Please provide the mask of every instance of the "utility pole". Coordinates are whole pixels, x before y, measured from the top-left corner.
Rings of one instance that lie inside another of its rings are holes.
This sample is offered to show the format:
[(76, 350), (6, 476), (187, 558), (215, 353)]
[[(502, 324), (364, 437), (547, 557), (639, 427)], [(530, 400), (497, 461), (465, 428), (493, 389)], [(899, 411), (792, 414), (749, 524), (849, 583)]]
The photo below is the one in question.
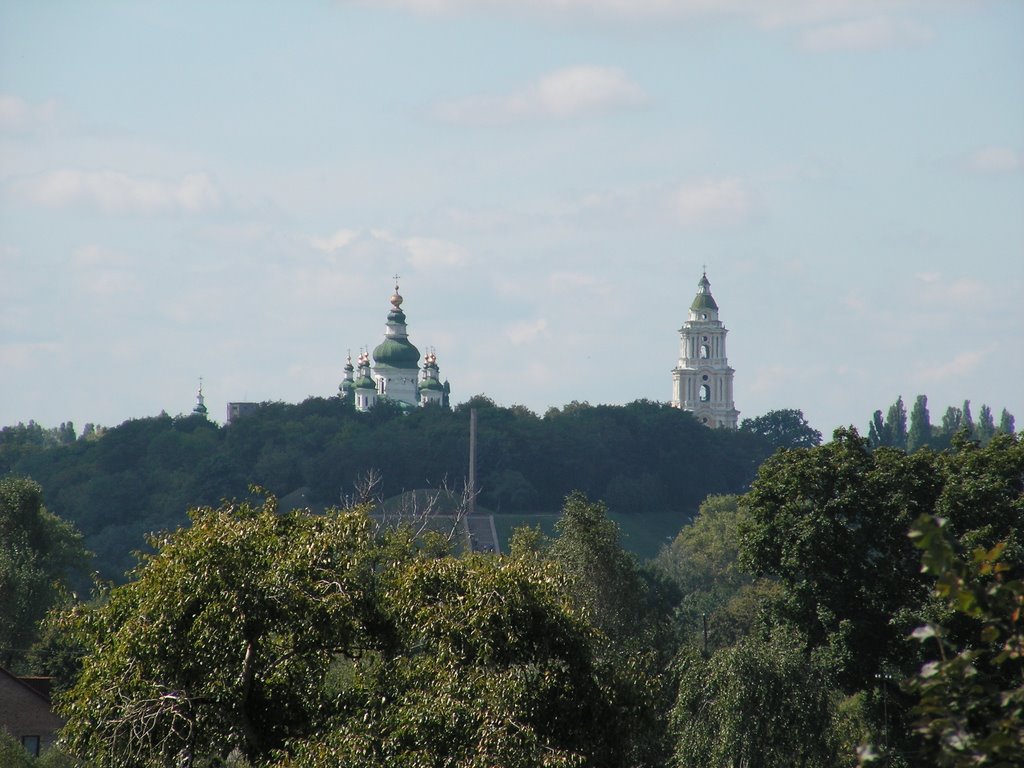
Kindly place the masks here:
[(469, 463), (469, 514), (471, 515), (475, 512), (476, 490), (476, 442), (477, 420), (477, 412), (476, 408), (470, 408), (470, 440)]

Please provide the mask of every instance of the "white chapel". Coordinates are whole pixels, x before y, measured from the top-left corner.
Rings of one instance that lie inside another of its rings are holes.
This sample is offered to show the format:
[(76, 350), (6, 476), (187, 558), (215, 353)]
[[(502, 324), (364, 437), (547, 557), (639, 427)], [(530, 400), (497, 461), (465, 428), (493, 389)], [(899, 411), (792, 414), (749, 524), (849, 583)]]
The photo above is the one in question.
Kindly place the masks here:
[(739, 411), (735, 407), (733, 397), (733, 368), (729, 367), (726, 352), (726, 336), (728, 332), (719, 318), (719, 308), (712, 295), (705, 270), (698, 284), (698, 291), (690, 307), (689, 316), (679, 331), (681, 340), (679, 361), (672, 373), (672, 406), (692, 412), (699, 421), (710, 427), (737, 428)]

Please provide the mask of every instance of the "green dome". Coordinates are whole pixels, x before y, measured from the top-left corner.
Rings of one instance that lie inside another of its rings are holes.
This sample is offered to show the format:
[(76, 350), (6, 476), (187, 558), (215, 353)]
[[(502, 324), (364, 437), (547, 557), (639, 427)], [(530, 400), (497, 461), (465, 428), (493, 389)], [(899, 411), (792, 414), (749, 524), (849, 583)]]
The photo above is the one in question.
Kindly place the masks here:
[(418, 388), (421, 390), (431, 390), (443, 392), (444, 389), (442, 384), (437, 379), (427, 378), (420, 381)]
[(375, 382), (370, 378), (364, 375), (355, 381), (355, 389), (370, 389), (375, 390), (376, 386)]
[(376, 364), (390, 366), (396, 368), (418, 368), (420, 356), (419, 350), (406, 339), (398, 338), (387, 338), (373, 350), (373, 357)]
[(709, 293), (698, 293), (690, 307), (693, 310), (698, 310), (705, 309), (718, 311), (718, 305)]
[(347, 392), (355, 389), (355, 381), (348, 379), (344, 379), (339, 386), (339, 391), (343, 392)]

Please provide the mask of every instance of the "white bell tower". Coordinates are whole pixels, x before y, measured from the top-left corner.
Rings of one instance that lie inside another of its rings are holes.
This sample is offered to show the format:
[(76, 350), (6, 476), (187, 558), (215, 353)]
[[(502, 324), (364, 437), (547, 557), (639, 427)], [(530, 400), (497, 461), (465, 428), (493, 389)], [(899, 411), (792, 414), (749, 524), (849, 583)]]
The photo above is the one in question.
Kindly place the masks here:
[(710, 427), (737, 428), (739, 413), (734, 406), (733, 393), (733, 369), (729, 367), (726, 352), (726, 336), (728, 332), (718, 317), (718, 306), (713, 297), (705, 270), (698, 284), (698, 292), (690, 307), (688, 319), (679, 331), (681, 339), (680, 355), (677, 366), (672, 372), (673, 389), (672, 406), (692, 412), (699, 421)]

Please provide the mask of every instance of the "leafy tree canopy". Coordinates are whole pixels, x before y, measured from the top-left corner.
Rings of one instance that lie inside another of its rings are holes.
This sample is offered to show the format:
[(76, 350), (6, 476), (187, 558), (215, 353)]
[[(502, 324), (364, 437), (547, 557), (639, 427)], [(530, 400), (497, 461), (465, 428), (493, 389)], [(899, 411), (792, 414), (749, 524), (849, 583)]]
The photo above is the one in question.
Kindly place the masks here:
[(379, 530), (363, 509), (279, 513), (272, 497), (259, 505), (235, 503), (191, 510), (191, 526), (160, 537), (126, 585), (114, 587), (101, 605), (77, 607), (64, 616), (64, 626), (88, 649), (77, 683), (59, 699), (70, 748), (101, 766), (182, 766), (240, 751), (254, 764), (270, 766), (338, 766), (639, 765), (622, 686), (576, 599), (572, 572), (528, 548), (508, 557), (471, 555), (456, 559), (436, 537), (416, 538), (406, 529)]
[(804, 417), (803, 412), (797, 409), (783, 409), (771, 411), (764, 415), (751, 419), (742, 420), (739, 430), (764, 437), (773, 448), (808, 448), (820, 445), (822, 438), (821, 432), (811, 427)]
[(87, 555), (83, 547), (82, 538), (72, 525), (50, 513), (43, 505), (43, 494), (40, 486), (28, 478), (9, 477), (0, 479), (0, 665), (13, 667), (22, 660), (38, 634), (38, 624), (87, 563)]

